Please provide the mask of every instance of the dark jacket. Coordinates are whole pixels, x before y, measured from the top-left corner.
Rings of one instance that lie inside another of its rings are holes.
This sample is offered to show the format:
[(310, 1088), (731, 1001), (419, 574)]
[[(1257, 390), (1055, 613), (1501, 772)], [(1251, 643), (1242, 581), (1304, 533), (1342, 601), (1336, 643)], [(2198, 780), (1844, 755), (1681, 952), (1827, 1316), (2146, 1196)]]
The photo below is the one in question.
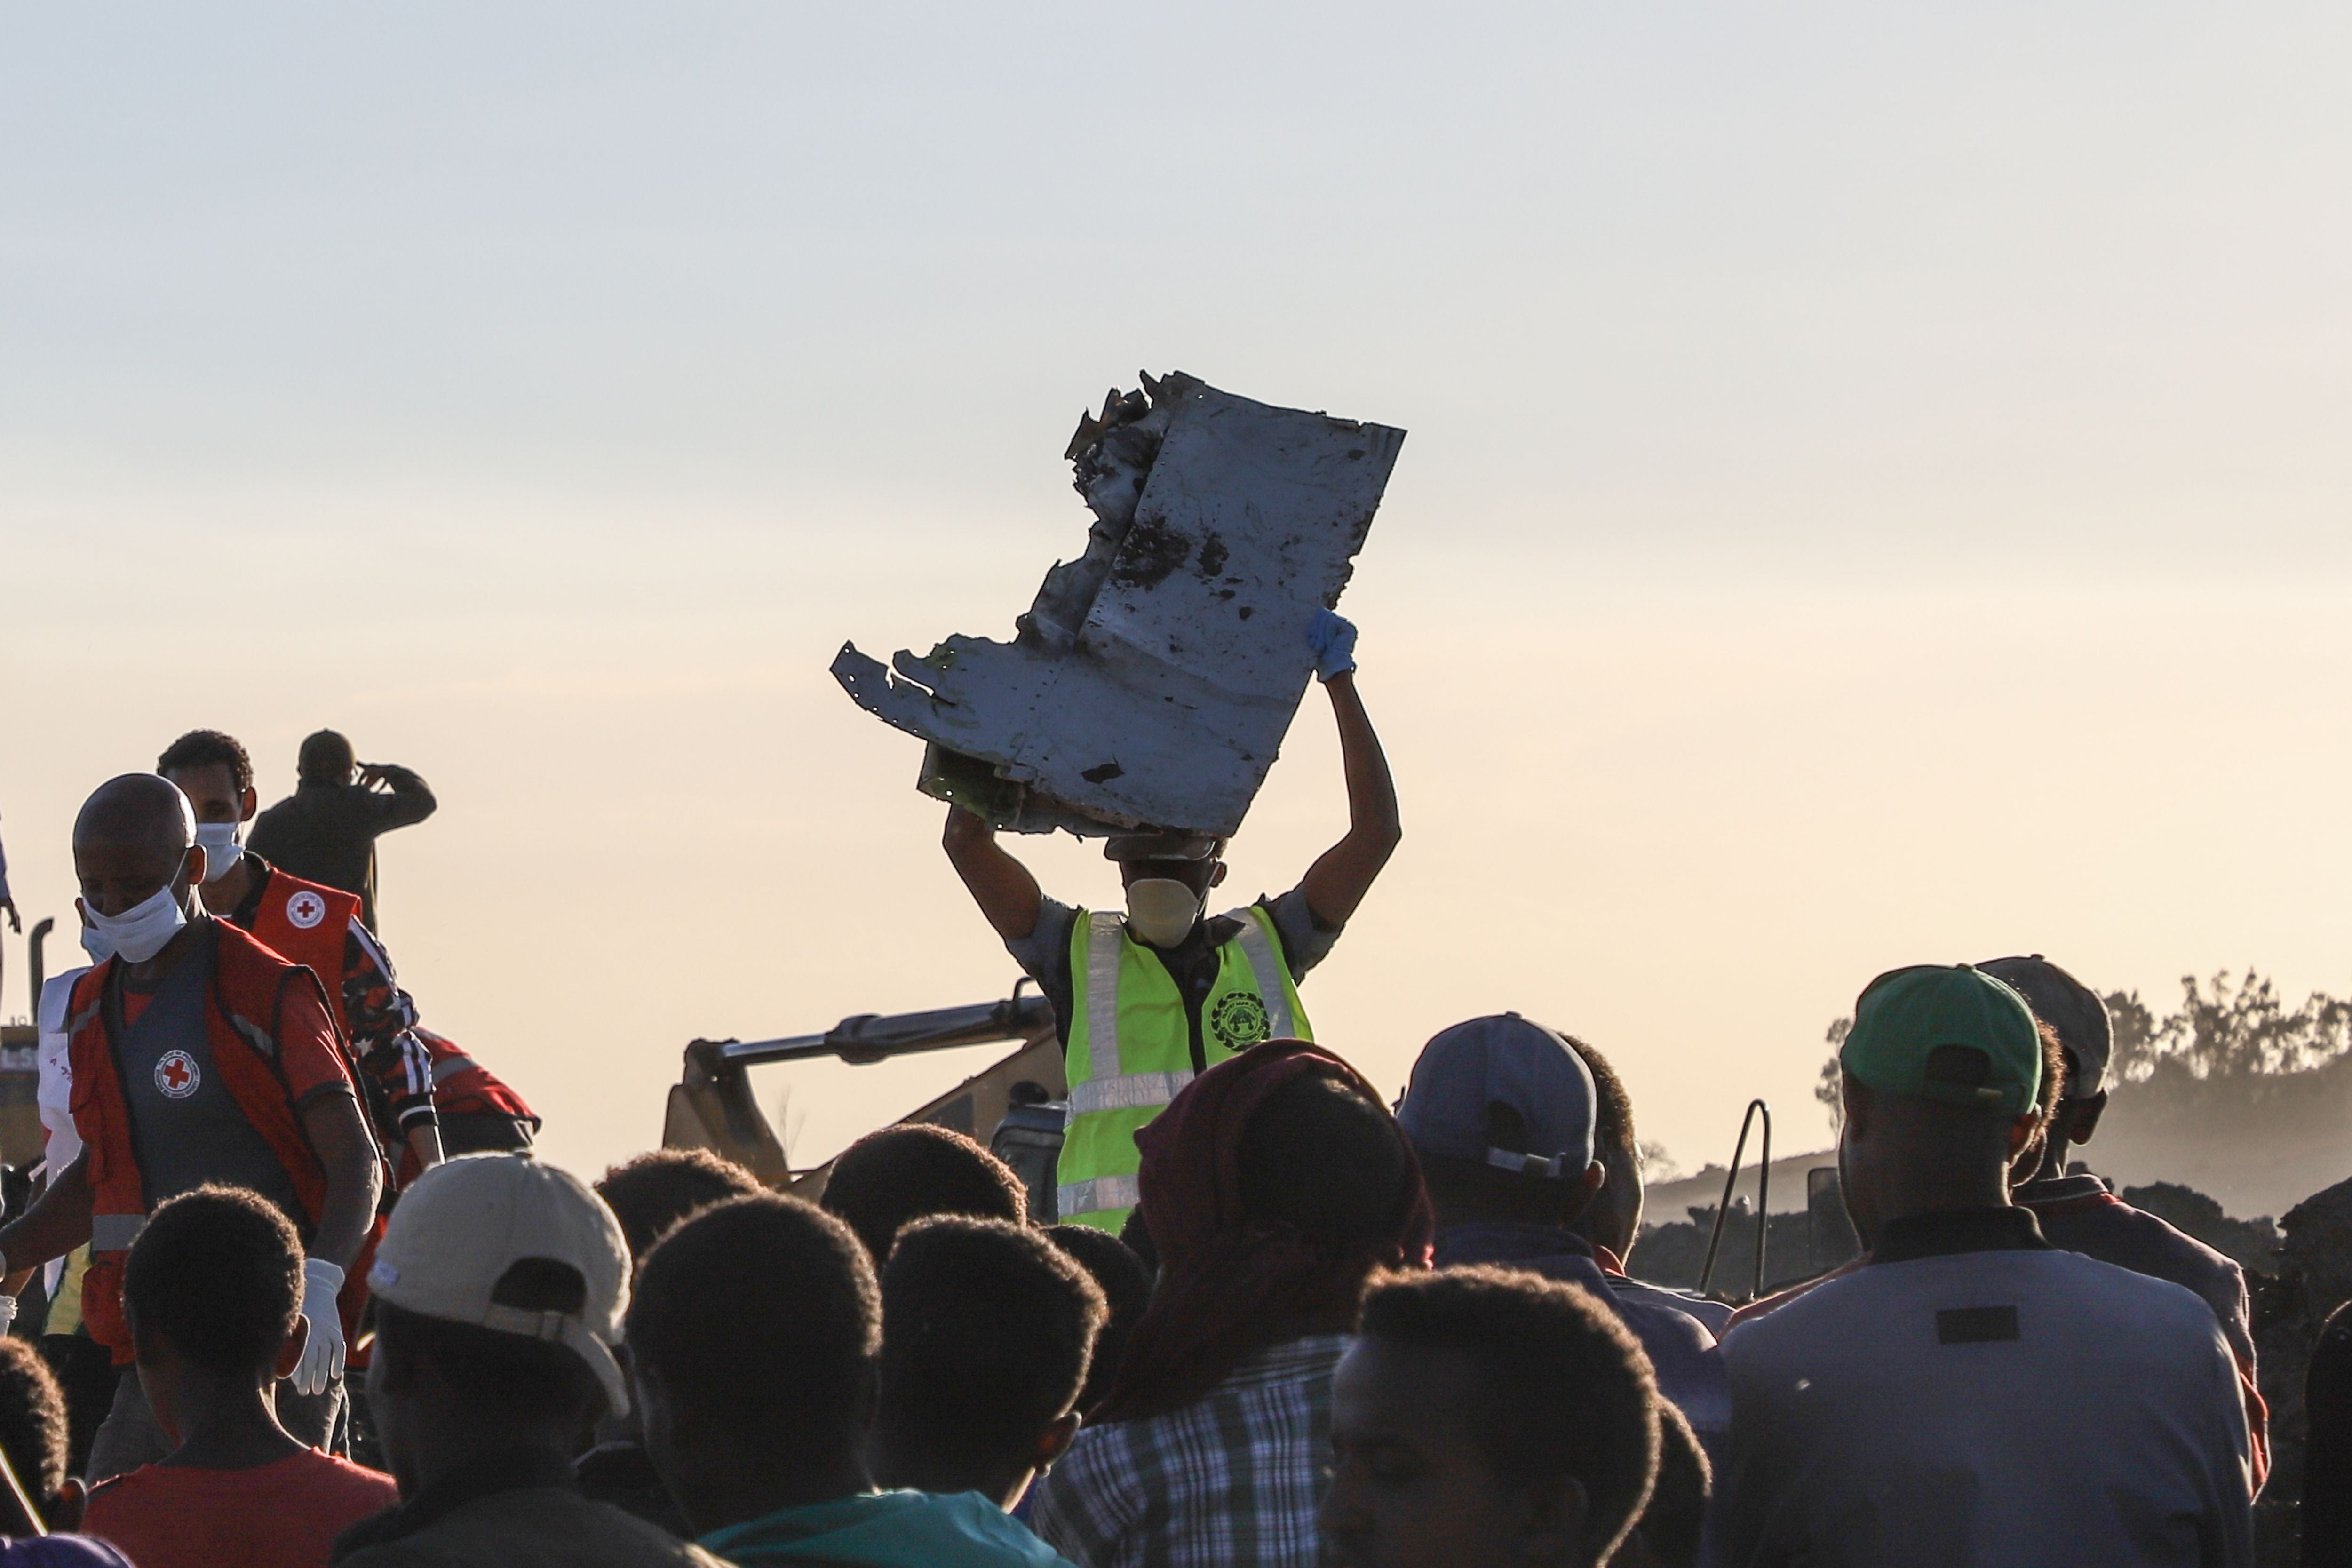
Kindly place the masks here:
[(252, 851), (299, 878), (356, 894), (362, 900), (362, 921), (374, 930), (376, 883), (374, 841), (378, 835), (425, 820), (438, 805), (425, 782), (409, 769), (384, 763), (378, 768), (390, 790), (379, 791), (356, 784), (301, 780), (295, 794), (266, 808), (255, 820), (247, 843)]
[(351, 1527), (338, 1539), (331, 1562), (340, 1568), (725, 1568), (716, 1558), (642, 1521), (578, 1495), (569, 1464), (554, 1455), (519, 1453), (470, 1467), (426, 1488), (399, 1506)]
[(2190, 1289), (2210, 1305), (2237, 1359), (2252, 1373), (2255, 1352), (2250, 1328), (2249, 1295), (2242, 1268), (2235, 1261), (2163, 1220), (2116, 1197), (2103, 1177), (2087, 1173), (2033, 1181), (2016, 1189), (2012, 1202), (2033, 1211), (2044, 1237), (2055, 1247)]

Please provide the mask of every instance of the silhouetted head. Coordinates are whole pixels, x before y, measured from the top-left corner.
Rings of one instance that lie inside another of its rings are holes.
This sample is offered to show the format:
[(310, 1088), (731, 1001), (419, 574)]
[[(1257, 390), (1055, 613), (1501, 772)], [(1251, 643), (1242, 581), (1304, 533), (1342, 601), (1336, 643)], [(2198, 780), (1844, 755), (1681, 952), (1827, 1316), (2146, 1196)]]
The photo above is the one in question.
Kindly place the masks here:
[[(1152, 1270), (1126, 1241), (1100, 1229), (1074, 1223), (1052, 1226), (1043, 1233), (1088, 1272), (1104, 1296), (1108, 1315), (1097, 1341), (1087, 1381), (1078, 1396), (1076, 1407), (1081, 1413), (1089, 1411), (1107, 1394), (1123, 1356), (1129, 1337), (1150, 1302)], [(1139, 1209), (1130, 1215), (1129, 1224), (1140, 1231)]]
[[(0, 1446), (51, 1529), (70, 1529), (78, 1521), (81, 1493), (81, 1481), (68, 1479), (69, 1442), (68, 1409), (60, 1387), (41, 1354), (30, 1341), (14, 1336), (0, 1339)], [(59, 1500), (70, 1498), (64, 1511)]]
[(1332, 1477), (1321, 1512), (1325, 1562), (1344, 1568), (1585, 1568), (1605, 1562), (1647, 1503), (1659, 1459), (1657, 1398), (1649, 1362), (1612, 1310), (1580, 1288), (1508, 1269), (1470, 1268), (1377, 1279), (1365, 1293), (1360, 1335), (1339, 1366), (1332, 1387)]
[(1440, 1229), (1469, 1224), (1505, 1223), (1559, 1229), (1581, 1215), (1608, 1175), (1595, 1154), (1596, 1096), (1594, 1080), (1582, 1058), (1560, 1034), (1513, 1012), (1475, 1018), (1444, 1029), (1428, 1042), (1414, 1065), (1396, 1118), (1418, 1155)]
[(209, 1403), (213, 1389), (263, 1386), (292, 1372), (305, 1342), (300, 1318), (303, 1250), (291, 1223), (268, 1201), (242, 1187), (207, 1185), (176, 1196), (157, 1208), (135, 1241), (124, 1267), (122, 1293), (142, 1385), (159, 1426), (174, 1443), (184, 1438), (190, 1417)]
[(349, 783), (356, 768), (355, 752), (350, 741), (337, 731), (322, 730), (304, 738), (298, 754), (298, 777), (303, 781), (331, 784)]
[(1655, 1405), (1660, 1425), (1660, 1464), (1652, 1494), (1633, 1530), (1610, 1560), (1610, 1568), (1697, 1568), (1706, 1511), (1712, 1491), (1712, 1468), (1692, 1428), (1677, 1408), (1662, 1398)]
[(2041, 1173), (2053, 1176), (2063, 1173), (2068, 1147), (2093, 1140), (2109, 1099), (2108, 1071), (2113, 1049), (2113, 1023), (2100, 996), (2063, 969), (2039, 954), (1990, 961), (1979, 967), (2016, 988), (2046, 1028), (2054, 1033), (2065, 1073), (2063, 1098), (2048, 1105), (2049, 1120)]
[(664, 1149), (648, 1152), (610, 1169), (593, 1187), (619, 1220), (633, 1257), (638, 1263), (669, 1228), (699, 1210), (730, 1198), (756, 1194), (764, 1189), (745, 1167), (705, 1149)]
[(1246, 1220), (1290, 1226), (1307, 1237), (1333, 1243), (1358, 1243), (1391, 1233), (1416, 1173), (1402, 1134), (1386, 1108), (1354, 1085), (1333, 1077), (1317, 1075), (1297, 1078), (1270, 1095), (1242, 1128), (1237, 1164), (1242, 1208)]
[(2039, 1098), (2046, 1088), (2046, 1046), (2040, 1026), (2021, 996), (2006, 984), (1969, 965), (1916, 965), (1881, 974), (1864, 990), (1840, 1052), (1845, 1116), (1840, 1142), (1840, 1163), (1846, 1206), (1865, 1246), (1873, 1245), (1882, 1225), (1910, 1215), (2007, 1205), (2011, 1163), (2022, 1156), (2042, 1130)]
[(175, 1197), (156, 1208), (135, 1242), (123, 1268), (123, 1298), (141, 1343), (165, 1341), (185, 1360), (209, 1372), (233, 1375), (269, 1365), (296, 1327), (302, 1288), (303, 1249), (293, 1226), (277, 1208), (251, 1190), (208, 1184)]
[(1574, 1036), (1562, 1037), (1582, 1058), (1592, 1078), (1596, 1099), (1595, 1156), (1604, 1167), (1607, 1180), (1570, 1227), (1590, 1241), (1610, 1249), (1622, 1262), (1628, 1258), (1640, 1234), (1644, 1201), (1643, 1173), (1630, 1094), (1603, 1053)]
[(835, 1160), (822, 1196), (822, 1206), (845, 1221), (866, 1246), (878, 1270), (900, 1228), (915, 1220), (939, 1215), (960, 1215), (1025, 1224), (1027, 1194), (1019, 1174), (972, 1139), (946, 1128), (910, 1122), (884, 1128), (856, 1142)]
[(876, 1483), (943, 1494), (977, 1490), (1008, 1509), (1024, 1493), (1033, 1477), (1065, 1452), (1079, 1427), (1076, 1404), (1106, 1312), (1102, 1293), (1088, 1273), (1042, 1233), (1003, 1221), (944, 1216), (916, 1222), (900, 1232), (881, 1279), (884, 1319), (878, 1409), (870, 1439)]
[(858, 1449), (874, 1406), (876, 1363), (880, 1350), (881, 1310), (875, 1272), (865, 1247), (843, 1221), (797, 1198), (767, 1194), (725, 1201), (672, 1228), (644, 1259), (626, 1325), (648, 1456), (694, 1529), (702, 1534), (791, 1504), (824, 1502), (866, 1489)]

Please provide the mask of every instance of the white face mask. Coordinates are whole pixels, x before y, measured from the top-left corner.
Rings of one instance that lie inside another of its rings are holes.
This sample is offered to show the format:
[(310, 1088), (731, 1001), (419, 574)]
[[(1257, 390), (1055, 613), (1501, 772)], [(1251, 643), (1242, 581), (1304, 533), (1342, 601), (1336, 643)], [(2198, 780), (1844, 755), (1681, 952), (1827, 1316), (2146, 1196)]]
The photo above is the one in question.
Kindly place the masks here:
[(236, 866), (245, 852), (236, 837), (243, 825), (236, 823), (202, 823), (195, 827), (196, 843), (205, 850), (206, 863), (205, 882), (209, 884), (219, 880)]
[(85, 922), (81, 927), (79, 936), (80, 943), (93, 964), (102, 963), (114, 954), (113, 944), (95, 927)]
[(96, 936), (111, 946), (114, 952), (134, 963), (152, 959), (186, 924), (186, 914), (170, 881), (121, 917), (109, 917), (90, 907), (85, 899), (81, 906)]
[(1187, 883), (1171, 879), (1147, 878), (1128, 884), (1126, 890), (1130, 933), (1139, 942), (1157, 948), (1171, 948), (1181, 943), (1192, 929), (1202, 910), (1202, 900)]

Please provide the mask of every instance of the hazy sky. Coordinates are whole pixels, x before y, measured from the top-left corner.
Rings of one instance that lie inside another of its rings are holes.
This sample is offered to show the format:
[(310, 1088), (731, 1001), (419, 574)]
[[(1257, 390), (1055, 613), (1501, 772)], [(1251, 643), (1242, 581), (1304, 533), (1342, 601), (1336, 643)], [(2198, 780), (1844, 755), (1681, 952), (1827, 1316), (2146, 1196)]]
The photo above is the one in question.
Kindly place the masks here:
[[(383, 843), (383, 932), (427, 1018), (512, 1079), (547, 1116), (549, 1152), (586, 1169), (653, 1142), (684, 1042), (1000, 996), (1014, 973), (936, 849), (940, 809), (911, 790), (919, 746), (854, 710), (824, 671), (845, 637), (878, 654), (957, 630), (1001, 636), (1087, 521), (1058, 456), (1079, 411), (1144, 366), (1412, 431), (1344, 610), (1363, 626), (1361, 686), (1400, 773), (1407, 843), (1306, 998), (1322, 1036), (1391, 1086), (1436, 1027), (1509, 1006), (1587, 1036), (1624, 1068), (1643, 1125), (1688, 1165), (1723, 1157), (1748, 1096), (1773, 1100), (1785, 1148), (1824, 1135), (1810, 1094), (1826, 1023), (1883, 967), (2032, 950), (2166, 1002), (2183, 971), (2258, 963), (2291, 991), (2352, 986), (2338, 891), (2352, 876), (2345, 663), (2351, 654), (2352, 15), (2323, 5), (1283, 6), (615, 5), (0, 6), (0, 816), (20, 903), (70, 923), (67, 827), (85, 792), (198, 724), (241, 734), (279, 795), (300, 734), (328, 722), (434, 782), (441, 815)], [(1234, 892), (1280, 891), (1345, 824), (1328, 709), (1315, 691), (1233, 858)], [(986, 1054), (785, 1074), (810, 1158), (977, 1068)], [(1109, 868), (1071, 840), (1023, 847), (1063, 897), (1109, 899)], [(2, 1013), (24, 1012), (21, 945), (11, 942)]]

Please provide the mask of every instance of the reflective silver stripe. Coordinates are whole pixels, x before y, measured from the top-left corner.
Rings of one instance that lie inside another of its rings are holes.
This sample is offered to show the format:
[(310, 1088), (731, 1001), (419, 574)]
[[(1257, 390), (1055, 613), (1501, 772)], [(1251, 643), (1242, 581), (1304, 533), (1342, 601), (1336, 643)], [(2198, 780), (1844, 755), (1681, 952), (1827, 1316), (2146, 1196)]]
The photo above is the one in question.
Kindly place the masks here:
[(1167, 1105), (1195, 1076), (1189, 1068), (1172, 1072), (1149, 1072), (1087, 1080), (1072, 1087), (1068, 1097), (1069, 1117), (1099, 1111)]
[(1238, 939), (1253, 971), (1256, 987), (1268, 1019), (1269, 1039), (1296, 1038), (1296, 1025), (1288, 997), (1282, 960), (1276, 955), (1264, 922), (1253, 909), (1236, 911), (1242, 927)]
[(1116, 913), (1097, 912), (1090, 915), (1087, 962), (1088, 1054), (1088, 1079), (1108, 1081), (1120, 1076), (1121, 1065), (1118, 1030), (1118, 987), (1124, 936), (1123, 921)]
[(272, 1037), (257, 1025), (238, 1015), (232, 1014), (229, 1020), (236, 1030), (256, 1052), (266, 1059), (274, 1060), (278, 1055), (276, 1043)]
[(1057, 1189), (1057, 1213), (1065, 1217), (1079, 1214), (1136, 1207), (1139, 1201), (1138, 1180), (1132, 1175), (1101, 1177), (1061, 1185)]
[(460, 1056), (443, 1058), (434, 1063), (430, 1075), (433, 1085), (438, 1087), (458, 1073), (473, 1069), (477, 1066), (469, 1058)]
[(92, 1216), (92, 1247), (99, 1252), (128, 1251), (147, 1223), (145, 1215), (127, 1214), (97, 1214)]

